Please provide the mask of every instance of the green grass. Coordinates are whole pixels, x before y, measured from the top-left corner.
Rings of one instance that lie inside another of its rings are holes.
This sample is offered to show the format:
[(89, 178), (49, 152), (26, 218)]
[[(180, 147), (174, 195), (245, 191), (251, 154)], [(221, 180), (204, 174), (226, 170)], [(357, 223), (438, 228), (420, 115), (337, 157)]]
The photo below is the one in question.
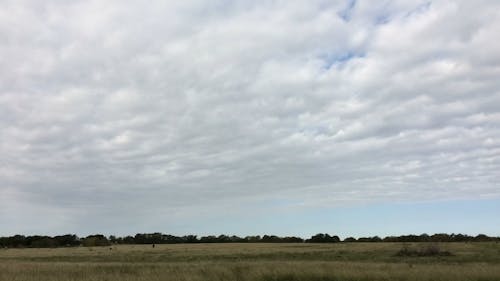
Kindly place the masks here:
[[(338, 281), (419, 280), (491, 281), (500, 279), (500, 243), (446, 243), (438, 245), (442, 250), (451, 252), (452, 256), (414, 257), (400, 257), (395, 254), (402, 248), (402, 243), (342, 243), (340, 244), (196, 244), (158, 245), (154, 248), (148, 245), (129, 245), (108, 247), (40, 249), (0, 249), (0, 281), (35, 280), (145, 280), (233, 280), (250, 281), (257, 280), (280, 281)], [(417, 249), (425, 244), (412, 244), (408, 246)]]

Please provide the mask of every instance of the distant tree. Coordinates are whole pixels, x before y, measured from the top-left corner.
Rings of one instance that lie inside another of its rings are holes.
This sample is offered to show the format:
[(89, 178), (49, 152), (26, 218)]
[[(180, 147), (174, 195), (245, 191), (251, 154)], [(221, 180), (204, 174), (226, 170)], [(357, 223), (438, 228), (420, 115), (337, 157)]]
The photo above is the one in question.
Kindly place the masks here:
[(245, 242), (244, 238), (242, 238), (234, 235), (230, 237), (229, 236), (230, 242), (235, 243), (240, 243)]
[(145, 234), (139, 234), (139, 233), (134, 236), (134, 242), (137, 244), (149, 244), (148, 242), (147, 235)]
[(417, 241), (422, 242), (429, 242), (430, 240), (430, 236), (428, 234), (424, 233), (419, 236), (419, 240)]
[(303, 243), (304, 241), (305, 240), (299, 237), (296, 237), (292, 236), (290, 237), (285, 237), (281, 238), (282, 242), (287, 243)]
[(134, 237), (130, 236), (128, 236), (124, 237), (123, 239), (121, 239), (124, 245), (125, 244), (136, 244)]
[(200, 243), (216, 243), (217, 241), (217, 237), (212, 235), (208, 236), (201, 237), (200, 240), (199, 238)]
[(80, 239), (76, 235), (72, 234), (68, 234), (64, 235), (56, 236), (54, 238), (57, 242), (58, 246), (69, 247), (75, 246), (79, 246), (81, 243)]
[(183, 236), (182, 240), (186, 243), (199, 243), (199, 240), (198, 240), (196, 235), (185, 235), (187, 236)]
[(225, 235), (219, 235), (217, 238), (217, 242), (220, 243), (226, 243), (231, 242), (231, 240), (229, 236)]
[(13, 247), (18, 247), (18, 248), (22, 247), (26, 247), (28, 246), (27, 244), (26, 237), (23, 235), (15, 235), (11, 237), (9, 237), (9, 244)]
[(477, 236), (473, 238), (474, 241), (479, 242), (483, 242), (494, 241), (494, 239), (492, 239), (489, 237), (483, 234), (478, 234)]
[(472, 239), (472, 237), (467, 235), (459, 234), (453, 234), (450, 236), (450, 240), (454, 242), (464, 242), (471, 241)]
[(433, 234), (430, 238), (430, 241), (433, 242), (451, 242), (450, 235), (445, 233), (441, 233), (437, 234)]
[(107, 238), (104, 235), (98, 234), (94, 235), (87, 236), (85, 239), (84, 238), (82, 244), (87, 247), (98, 246), (108, 246), (111, 244)]
[[(149, 233), (141, 234), (139, 233), (134, 236), (118, 237), (112, 235), (108, 238), (100, 234), (88, 236), (82, 239), (73, 234), (69, 234), (51, 237), (36, 235), (31, 236), (17, 235), (6, 237), (0, 237), (0, 247), (16, 248), (29, 247), (66, 247), (83, 245), (86, 246), (107, 246), (111, 243), (118, 244), (162, 244), (167, 243), (171, 244), (178, 243), (254, 243), (260, 242), (269, 243), (299, 243), (303, 242), (316, 243), (332, 243), (341, 242), (338, 236), (331, 236), (326, 233), (319, 233), (304, 241), (301, 237), (280, 237), (275, 235), (253, 236), (247, 236), (243, 238), (233, 235), (205, 236), (198, 239), (196, 235), (177, 236), (159, 233)], [(383, 239), (377, 236), (369, 237), (362, 237), (357, 239), (350, 237), (344, 239), (344, 242), (401, 242), (405, 243), (422, 242), (430, 242), (434, 243), (441, 242), (500, 242), (500, 237), (490, 237), (484, 234), (480, 234), (474, 237), (462, 234), (451, 234), (441, 233), (430, 235), (425, 234), (417, 235), (388, 236)]]
[(119, 244), (118, 242), (118, 238), (116, 236), (112, 235), (110, 235), (108, 239), (110, 242), (110, 243), (115, 244)]
[(261, 237), (259, 236), (247, 236), (243, 239), (247, 242), (252, 243), (257, 243), (261, 241)]
[(30, 247), (37, 248), (53, 248), (59, 246), (58, 241), (53, 238), (45, 236), (46, 237), (41, 237), (31, 242)]
[(280, 237), (278, 237), (274, 235), (264, 235), (261, 240), (261, 242), (266, 243), (276, 243), (281, 242), (279, 238)]
[(330, 235), (326, 233), (324, 234), (320, 233), (311, 237), (310, 239), (306, 240), (306, 242), (313, 243), (335, 243), (340, 242), (340, 238), (337, 236), (330, 236)]
[(384, 241), (380, 238), (381, 237), (375, 236), (371, 237), (364, 237), (358, 238), (357, 242), (380, 242)]
[(162, 237), (164, 242), (169, 244), (184, 243), (185, 243), (185, 241), (182, 237), (178, 237), (173, 235), (163, 235)]

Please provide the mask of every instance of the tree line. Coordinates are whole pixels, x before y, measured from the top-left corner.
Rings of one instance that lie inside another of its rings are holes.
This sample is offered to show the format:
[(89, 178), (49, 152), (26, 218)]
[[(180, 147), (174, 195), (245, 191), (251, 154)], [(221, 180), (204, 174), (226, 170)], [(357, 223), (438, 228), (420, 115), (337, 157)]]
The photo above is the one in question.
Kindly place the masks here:
[(104, 235), (100, 234), (91, 235), (81, 238), (74, 234), (70, 234), (55, 236), (44, 236), (36, 235), (32, 236), (16, 235), (8, 237), (0, 237), (0, 248), (42, 248), (65, 247), (88, 246), (107, 246), (121, 244), (170, 244), (193, 243), (336, 243), (343, 242), (347, 243), (364, 242), (494, 242), (500, 242), (500, 237), (492, 237), (482, 234), (475, 236), (471, 236), (463, 234), (440, 234), (426, 235), (428, 234), (414, 235), (390, 236), (382, 238), (376, 236), (355, 238), (349, 237), (342, 240), (336, 235), (330, 235), (326, 233), (320, 233), (312, 236), (308, 239), (293, 236), (281, 237), (273, 235), (253, 236), (239, 237), (234, 235), (204, 236), (199, 237), (195, 235), (178, 236), (160, 233), (139, 233), (134, 236), (119, 237), (112, 235), (108, 237)]

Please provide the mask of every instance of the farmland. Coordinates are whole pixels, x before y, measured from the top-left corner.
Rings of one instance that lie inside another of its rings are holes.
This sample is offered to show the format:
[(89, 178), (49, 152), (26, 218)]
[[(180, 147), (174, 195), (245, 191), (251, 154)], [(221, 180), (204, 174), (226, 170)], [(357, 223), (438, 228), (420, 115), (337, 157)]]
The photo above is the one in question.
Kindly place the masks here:
[(0, 249), (0, 281), (65, 280), (144, 280), (237, 280), (302, 281), (357, 280), (361, 281), (394, 280), (481, 280), (486, 281), (500, 280), (500, 243), (491, 242), (477, 243), (442, 243), (433, 245), (449, 255), (422, 256), (401, 256), (396, 254), (403, 248), (424, 249), (430, 245), (426, 243), (403, 244), (399, 243), (361, 243), (310, 244), (302, 243), (270, 243), (188, 244), (160, 245), (124, 245), (105, 247), (78, 247), (39, 249), (35, 248), (23, 249)]

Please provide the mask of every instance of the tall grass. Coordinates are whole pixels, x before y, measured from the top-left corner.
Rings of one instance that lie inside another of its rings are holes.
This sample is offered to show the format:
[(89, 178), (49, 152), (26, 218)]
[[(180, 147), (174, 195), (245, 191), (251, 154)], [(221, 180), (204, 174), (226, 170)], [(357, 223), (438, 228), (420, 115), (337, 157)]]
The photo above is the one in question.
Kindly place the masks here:
[[(229, 280), (252, 281), (256, 280), (273, 281), (347, 281), (417, 280), (468, 281), (478, 280), (487, 281), (500, 280), (500, 248), (498, 244), (486, 243), (461, 243), (441, 245), (448, 251), (452, 252), (454, 256), (418, 257), (398, 257), (394, 254), (401, 248), (401, 244), (314, 244), (304, 245), (282, 244), (255, 244), (163, 245), (153, 248), (146, 246), (128, 246), (92, 248), (40, 249), (16, 249), (0, 250), (0, 281), (17, 281), (52, 280), (56, 281), (103, 280), (145, 281), (150, 280), (175, 280), (196, 281)], [(423, 247), (426, 245), (413, 245), (413, 247)]]

